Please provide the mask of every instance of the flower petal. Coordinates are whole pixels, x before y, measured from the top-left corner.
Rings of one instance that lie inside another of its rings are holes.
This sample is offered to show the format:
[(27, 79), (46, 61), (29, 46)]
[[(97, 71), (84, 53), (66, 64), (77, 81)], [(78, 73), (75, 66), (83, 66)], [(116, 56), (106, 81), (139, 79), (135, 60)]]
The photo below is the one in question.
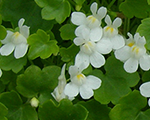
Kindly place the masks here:
[(106, 8), (102, 6), (102, 8), (101, 6), (98, 10), (98, 19), (100, 20), (104, 18), (106, 16), (107, 10)]
[(142, 56), (139, 61), (140, 65), (141, 68), (146, 71), (150, 69), (150, 56), (146, 54)]
[(84, 39), (80, 37), (76, 37), (73, 41), (75, 45), (79, 46), (83, 44), (85, 41)]
[(91, 29), (90, 36), (90, 40), (93, 41), (97, 42), (98, 41), (101, 39), (103, 32), (101, 27), (98, 27)]
[(150, 82), (145, 82), (147, 83), (143, 83), (140, 87), (139, 90), (140, 88), (140, 92), (142, 96), (146, 97), (150, 97)]
[(84, 25), (82, 25), (78, 26), (75, 30), (75, 35), (81, 37), (82, 35), (82, 31), (86, 28), (88, 28)]
[(90, 55), (90, 61), (93, 67), (98, 68), (105, 64), (105, 60), (104, 56), (99, 53), (95, 51), (94, 53)]
[(123, 37), (121, 35), (118, 35), (114, 36), (112, 39), (111, 37), (112, 46), (113, 44), (113, 49), (116, 49), (114, 50), (119, 49), (125, 45), (125, 41)]
[(107, 54), (111, 52), (112, 50), (112, 42), (111, 44), (110, 40), (103, 38), (97, 43), (96, 48), (98, 51), (99, 52), (103, 54)]
[(71, 82), (69, 83), (65, 86), (64, 92), (66, 96), (67, 95), (70, 97), (74, 97), (78, 95), (79, 91), (79, 87)]
[(137, 71), (136, 70), (138, 69), (138, 60), (133, 58), (129, 58), (124, 64), (124, 68), (126, 72), (127, 71), (128, 73), (132, 73)]
[(117, 17), (113, 22), (113, 27), (117, 29), (117, 28), (121, 26), (122, 22), (122, 20), (121, 19)]
[(19, 28), (22, 27), (22, 26), (25, 21), (24, 17), (23, 19), (22, 17), (18, 22), (18, 26)]
[(11, 41), (12, 37), (12, 36), (14, 33), (10, 31), (7, 30), (7, 34), (4, 40), (1, 40), (1, 43), (4, 44), (9, 43)]
[(20, 33), (26, 38), (30, 37), (29, 36), (29, 28), (31, 28), (25, 25), (23, 26), (21, 26), (20, 29)]
[(82, 63), (84, 63), (86, 68), (87, 67), (89, 66), (89, 55), (86, 54), (80, 51), (76, 56), (75, 59), (75, 65), (79, 67)]
[(95, 2), (91, 4), (90, 9), (93, 15), (96, 14), (97, 10), (97, 8), (98, 4)]
[(26, 54), (28, 48), (28, 44), (22, 43), (23, 44), (16, 45), (16, 47), (14, 52), (14, 56), (17, 60), (18, 59), (22, 57)]
[(109, 27), (112, 23), (111, 19), (109, 15), (106, 15), (105, 20), (105, 22)]
[(139, 46), (143, 46), (147, 43), (146, 42), (144, 35), (142, 38), (139, 33), (137, 33), (134, 35), (134, 39), (137, 45)]
[(148, 104), (150, 107), (150, 97), (148, 100)]
[(122, 61), (125, 61), (130, 58), (131, 54), (130, 47), (128, 46), (124, 46), (124, 47), (119, 49), (114, 52), (116, 58)]
[(71, 15), (71, 22), (76, 25), (80, 25), (85, 24), (86, 16), (84, 13), (80, 12), (73, 12)]
[(78, 67), (75, 65), (74, 67), (73, 65), (69, 67), (69, 73), (71, 77), (73, 77), (77, 75), (79, 71), (78, 72)]
[(101, 82), (102, 82), (99, 78), (92, 75), (88, 75), (90, 76), (87, 76), (86, 85), (95, 90), (96, 89), (97, 89), (101, 86)]
[(93, 90), (89, 87), (85, 85), (84, 85), (80, 87), (80, 94), (83, 99), (87, 99), (91, 98), (94, 94)]
[(4, 45), (0, 48), (0, 51), (1, 55), (7, 56), (11, 54), (15, 48), (15, 45), (11, 43), (8, 43)]

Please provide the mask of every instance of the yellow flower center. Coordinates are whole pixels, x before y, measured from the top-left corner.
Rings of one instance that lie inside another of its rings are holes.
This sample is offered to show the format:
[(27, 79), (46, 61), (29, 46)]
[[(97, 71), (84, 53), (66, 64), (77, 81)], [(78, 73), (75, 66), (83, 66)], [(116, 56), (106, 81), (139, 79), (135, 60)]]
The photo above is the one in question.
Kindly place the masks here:
[(96, 20), (96, 18), (92, 16), (89, 16), (88, 19), (91, 20), (91, 21), (93, 24)]
[(127, 44), (129, 47), (131, 47), (135, 44), (134, 43), (131, 43)]
[(106, 26), (106, 31), (110, 30), (111, 34), (112, 32), (113, 34), (114, 28), (108, 26), (107, 28)]
[(84, 79), (86, 77), (82, 74), (78, 74), (77, 77), (78, 80)]
[(16, 32), (13, 34), (16, 39), (20, 34), (19, 32), (18, 32)]
[(139, 48), (135, 46), (135, 47), (132, 48), (132, 52), (135, 52), (137, 55), (139, 52)]

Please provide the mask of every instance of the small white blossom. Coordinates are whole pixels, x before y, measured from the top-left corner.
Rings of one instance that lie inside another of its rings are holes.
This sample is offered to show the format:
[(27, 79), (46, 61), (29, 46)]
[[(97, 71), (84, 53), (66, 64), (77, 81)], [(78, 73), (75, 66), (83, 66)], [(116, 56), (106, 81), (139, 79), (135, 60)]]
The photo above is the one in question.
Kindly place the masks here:
[(115, 50), (120, 48), (124, 46), (125, 44), (124, 38), (120, 35), (118, 33), (118, 27), (120, 27), (122, 23), (121, 19), (120, 18), (116, 18), (112, 23), (110, 16), (108, 14), (105, 18), (105, 23), (106, 21), (107, 26), (104, 27), (104, 35), (102, 39), (103, 40), (110, 40), (112, 44), (112, 49), (116, 49)]
[(126, 42), (126, 45), (120, 49), (116, 50), (115, 53), (115, 57), (120, 60), (124, 62), (124, 68), (127, 72), (131, 73), (135, 72), (138, 68), (138, 65), (140, 65), (140, 66), (144, 71), (145, 69), (145, 71), (150, 69), (150, 57), (146, 52), (146, 48), (143, 46), (147, 43), (146, 42), (144, 35), (142, 38), (137, 32), (134, 36), (134, 39), (132, 35), (128, 33), (129, 38)]
[(102, 29), (100, 25), (101, 25), (101, 20), (105, 17), (107, 10), (105, 7), (100, 7), (97, 11), (97, 3), (95, 2), (91, 5), (90, 9), (92, 13), (93, 14), (86, 17), (86, 15), (84, 13), (80, 12), (73, 12), (71, 16), (71, 20), (73, 24), (78, 25), (77, 29), (75, 31), (76, 36), (81, 36), (79, 35), (81, 32), (85, 27), (90, 28), (91, 32), (93, 35), (94, 36), (98, 36), (102, 37)]
[(33, 97), (30, 101), (30, 103), (32, 107), (38, 107), (39, 103), (39, 100), (37, 98)]
[[(145, 97), (150, 98), (150, 86), (150, 82), (145, 82), (147, 83), (143, 83), (140, 87), (140, 89), (139, 87), (141, 95)], [(150, 99), (148, 100), (148, 104), (150, 107)]]
[(75, 66), (71, 66), (69, 67), (69, 71), (71, 82), (69, 82), (65, 87), (65, 91), (64, 89), (65, 94), (71, 97), (75, 97), (76, 96), (80, 93), (80, 94), (83, 99), (87, 99), (91, 98), (94, 94), (93, 90), (98, 89), (101, 85), (101, 80), (99, 78), (92, 75), (90, 75), (86, 77), (82, 72), (85, 68), (84, 64), (81, 64), (78, 68), (75, 64)]
[(79, 36), (74, 39), (74, 43), (78, 46), (80, 46), (80, 50), (78, 54), (76, 55), (75, 59), (75, 63), (76, 65), (80, 65), (80, 64), (84, 63), (87, 68), (90, 63), (91, 63), (92, 66), (96, 68), (98, 68), (105, 64), (105, 59), (103, 55), (102, 54), (102, 53), (106, 53), (110, 51), (108, 47), (109, 47), (109, 43), (106, 41), (107, 42), (103, 42), (97, 46), (96, 40), (97, 42), (98, 40), (99, 39), (94, 39), (94, 37), (91, 37), (90, 30), (86, 28), (84, 28), (84, 29), (81, 33), (80, 35), (82, 36)]
[(66, 64), (64, 64), (61, 71), (61, 74), (58, 78), (59, 82), (58, 80), (58, 85), (51, 94), (55, 99), (55, 100), (59, 102), (60, 101), (64, 98), (69, 98), (71, 100), (75, 99), (73, 97), (71, 98), (70, 96), (70, 98), (64, 94), (64, 89), (66, 85), (65, 69)]
[(29, 35), (29, 26), (28, 28), (25, 24), (24, 26), (23, 24), (25, 20), (22, 18), (21, 18), (18, 23), (19, 31), (19, 32), (12, 33), (14, 32), (7, 30), (7, 35), (5, 39), (1, 41), (3, 43), (1, 44), (5, 44), (0, 48), (0, 51), (1, 55), (6, 56), (10, 55), (14, 50), (14, 56), (17, 60), (18, 59), (22, 57), (26, 54), (28, 48), (27, 39)]

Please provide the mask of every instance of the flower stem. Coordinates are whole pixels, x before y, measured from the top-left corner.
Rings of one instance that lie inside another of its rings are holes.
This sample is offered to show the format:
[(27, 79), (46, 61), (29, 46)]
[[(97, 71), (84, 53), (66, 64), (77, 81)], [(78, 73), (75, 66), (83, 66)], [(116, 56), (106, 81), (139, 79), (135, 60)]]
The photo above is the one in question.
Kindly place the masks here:
[(109, 10), (112, 6), (116, 1), (117, 0), (112, 0), (111, 2), (107, 7)]

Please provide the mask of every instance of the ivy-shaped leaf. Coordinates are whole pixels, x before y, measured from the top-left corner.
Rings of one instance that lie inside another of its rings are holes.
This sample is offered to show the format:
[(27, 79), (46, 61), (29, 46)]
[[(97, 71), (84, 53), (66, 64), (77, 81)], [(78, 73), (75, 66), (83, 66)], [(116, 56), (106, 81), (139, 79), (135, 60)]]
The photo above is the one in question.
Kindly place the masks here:
[(37, 114), (35, 110), (29, 105), (24, 105), (21, 98), (20, 98), (19, 94), (15, 93), (17, 92), (11, 91), (13, 92), (5, 92), (1, 94), (0, 95), (0, 102), (4, 104), (8, 109), (8, 113), (6, 117), (9, 119), (7, 120), (38, 120)]
[(69, 2), (66, 0), (35, 0), (35, 1), (37, 4), (38, 5), (42, 8), (43, 8), (41, 13), (43, 18), (43, 19), (50, 20), (55, 19), (58, 23), (62, 23), (67, 17), (69, 17), (71, 11), (71, 7)]
[(78, 102), (85, 107), (89, 112), (87, 119), (88, 120), (109, 120), (109, 116), (110, 108), (109, 108), (105, 105), (103, 105), (93, 99), (92, 100), (85, 102), (81, 101), (83, 102)]
[(50, 100), (46, 102), (42, 105), (40, 106), (39, 111), (39, 116), (40, 120), (85, 120), (88, 114), (88, 112), (82, 105), (78, 104), (73, 105), (71, 101), (67, 99), (65, 99), (61, 100), (61, 101), (57, 107), (55, 104), (52, 100)]
[(64, 47), (60, 48), (60, 54), (62, 58), (60, 59), (65, 62), (70, 62), (68, 61), (74, 60), (75, 57), (79, 50), (79, 47), (73, 44), (67, 48)]
[(146, 40), (146, 48), (150, 50), (150, 34), (149, 33), (150, 29), (149, 25), (150, 27), (150, 18), (145, 18), (147, 19), (143, 19), (142, 22), (137, 29), (137, 32), (139, 32), (141, 36), (144, 36)]
[(75, 37), (74, 31), (75, 31), (76, 26), (72, 24), (66, 24), (64, 25), (59, 29), (61, 33), (60, 34), (62, 39), (65, 40), (73, 40)]
[(8, 56), (4, 56), (0, 55), (0, 68), (7, 71), (11, 70), (16, 73), (18, 73), (23, 67), (24, 66), (26, 65), (27, 60), (26, 56), (22, 57), (23, 58), (16, 59), (13, 54), (13, 53)]
[(96, 90), (94, 96), (96, 100), (103, 104), (107, 104), (111, 101), (112, 103), (116, 104), (120, 98), (127, 94), (131, 91), (130, 87), (132, 87), (136, 85), (139, 82), (140, 78), (137, 72), (135, 73), (130, 74), (126, 72), (125, 71), (123, 68), (123, 63), (119, 61), (113, 56), (112, 56), (108, 58), (106, 63), (104, 67), (105, 67), (106, 73), (107, 74), (103, 74), (100, 70), (95, 70), (91, 73), (94, 74), (96, 76), (97, 76), (102, 80), (102, 84), (100, 88)]
[(53, 54), (57, 55), (56, 54), (58, 53), (59, 49), (59, 47), (57, 45), (57, 41), (55, 40), (49, 40), (50, 38), (50, 36), (46, 34), (46, 32), (42, 30), (38, 29), (40, 30), (37, 30), (37, 32), (29, 36), (28, 41), (28, 43), (30, 46), (28, 54), (29, 59), (33, 60), (34, 59), (38, 57), (42, 57), (40, 58), (45, 59), (49, 57)]
[(0, 105), (0, 120), (8, 120), (5, 116), (7, 115), (8, 111), (7, 107), (3, 104), (1, 102)]
[(19, 92), (20, 93), (24, 96), (30, 98), (35, 96), (39, 93), (46, 91), (50, 92), (48, 93), (50, 94), (54, 89), (57, 85), (58, 81), (58, 77), (60, 74), (60, 68), (56, 66), (49, 66), (42, 69), (42, 70), (38, 67), (33, 65), (33, 66), (28, 67), (24, 73), (24, 74), (19, 75), (17, 79), (17, 87), (16, 87)]
[(150, 7), (147, 2), (147, 0), (125, 0), (125, 2), (122, 2), (119, 7), (120, 11), (121, 11), (129, 18), (131, 18), (135, 16), (135, 17), (139, 18), (143, 18), (147, 17), (149, 8)]
[[(144, 113), (144, 112), (141, 112), (141, 109), (144, 108), (146, 105), (147, 104), (147, 101), (146, 98), (144, 98), (143, 96), (140, 95), (139, 91), (136, 90), (125, 96), (125, 97), (122, 97), (119, 101), (118, 104), (114, 108), (112, 108), (111, 112), (110, 112), (110, 118), (111, 118), (111, 120), (149, 120), (150, 119), (150, 115), (148, 115), (148, 116), (146, 115), (147, 113), (148, 112), (148, 114), (150, 114), (150, 111), (148, 111)], [(146, 119), (145, 119), (145, 116), (147, 116)], [(141, 118), (141, 119), (138, 118)]]
[(54, 21), (47, 21), (42, 19), (41, 14), (41, 8), (37, 6), (37, 4), (33, 1), (35, 0), (19, 0), (19, 1), (17, 0), (13, 1), (13, 6), (12, 4), (12, 0), (2, 0), (1, 9), (0, 14), (1, 12), (3, 20), (8, 21), (9, 21), (14, 25), (12, 26), (16, 27), (18, 26), (18, 22), (20, 18), (24, 18), (25, 19), (25, 23), (24, 24), (28, 26), (30, 26), (31, 33), (33, 33), (37, 31), (37, 29), (49, 30), (50, 29), (53, 27)]

